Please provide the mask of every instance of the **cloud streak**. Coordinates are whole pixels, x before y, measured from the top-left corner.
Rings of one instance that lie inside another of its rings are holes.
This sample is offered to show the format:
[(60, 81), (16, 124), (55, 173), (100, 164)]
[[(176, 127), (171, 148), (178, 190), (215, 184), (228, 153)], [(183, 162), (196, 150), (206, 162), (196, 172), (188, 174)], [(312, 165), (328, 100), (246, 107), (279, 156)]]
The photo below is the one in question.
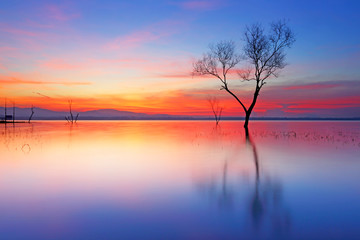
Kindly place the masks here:
[(57, 21), (64, 22), (72, 20), (80, 17), (81, 16), (80, 13), (77, 13), (71, 12), (66, 8), (64, 6), (56, 5), (47, 5), (45, 8), (45, 14), (49, 19), (53, 19)]
[(43, 61), (40, 65), (40, 67), (43, 67), (56, 70), (72, 70), (81, 68), (86, 66), (79, 64), (73, 64), (67, 62), (67, 61), (57, 58), (59, 59), (52, 59), (47, 61)]
[(3, 24), (0, 24), (0, 31), (8, 33), (12, 35), (19, 36), (33, 37), (37, 37), (42, 36), (42, 34), (34, 31), (30, 31), (17, 28)]
[(284, 90), (311, 90), (324, 89), (335, 88), (341, 86), (341, 84), (335, 83), (337, 84), (332, 84), (324, 83), (326, 84), (319, 83), (315, 83), (313, 84), (302, 85), (298, 85), (292, 86), (284, 87)]
[(32, 80), (20, 79), (12, 77), (10, 77), (6, 79), (0, 77), (0, 84), (9, 85), (29, 84), (32, 85), (64, 85), (68, 86), (77, 85), (90, 85), (93, 83), (89, 82), (85, 82), (67, 81), (42, 81)]
[(206, 1), (202, 0), (194, 0), (190, 1), (186, 1), (182, 2), (179, 4), (183, 9), (190, 10), (196, 10), (200, 11), (213, 10), (219, 8), (222, 4), (222, 2), (221, 1), (213, 0)]
[(126, 34), (122, 34), (106, 43), (103, 48), (106, 50), (119, 50), (117, 49), (127, 50), (139, 47), (147, 43), (154, 42), (167, 37), (171, 36), (179, 31), (180, 28), (184, 25), (184, 21), (178, 21), (166, 20), (155, 23), (151, 24), (143, 28)]
[(105, 45), (105, 49), (108, 50), (126, 49), (133, 48), (137, 47), (145, 43), (154, 41), (159, 39), (160, 38), (165, 35), (157, 34), (147, 30), (143, 30), (145, 31), (139, 31), (131, 33), (127, 35), (125, 35), (118, 37), (107, 44)]

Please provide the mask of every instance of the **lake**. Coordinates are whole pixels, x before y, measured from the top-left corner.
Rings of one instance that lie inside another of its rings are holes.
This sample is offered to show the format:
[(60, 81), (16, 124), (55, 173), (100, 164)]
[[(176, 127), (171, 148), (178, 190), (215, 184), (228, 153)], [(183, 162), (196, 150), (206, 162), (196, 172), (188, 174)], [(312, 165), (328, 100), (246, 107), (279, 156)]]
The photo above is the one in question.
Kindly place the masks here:
[(254, 121), (250, 123), (250, 140), (245, 140), (242, 121), (222, 121), (217, 128), (212, 121), (86, 121), (71, 125), (61, 121), (41, 121), (30, 124), (0, 125), (0, 239), (360, 239), (360, 122), (276, 121)]

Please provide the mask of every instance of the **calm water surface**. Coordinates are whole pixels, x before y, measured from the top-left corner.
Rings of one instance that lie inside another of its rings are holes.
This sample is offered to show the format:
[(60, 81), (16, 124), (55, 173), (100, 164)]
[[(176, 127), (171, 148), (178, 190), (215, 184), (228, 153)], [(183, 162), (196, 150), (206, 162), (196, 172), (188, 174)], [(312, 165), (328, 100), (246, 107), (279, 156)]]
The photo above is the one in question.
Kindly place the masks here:
[(0, 239), (360, 239), (360, 122), (252, 122), (250, 127), (251, 137), (250, 141), (245, 140), (241, 122), (223, 122), (216, 128), (213, 122), (201, 121), (112, 121), (106, 122), (81, 122), (71, 125), (60, 122), (36, 122), (32, 124), (0, 125)]

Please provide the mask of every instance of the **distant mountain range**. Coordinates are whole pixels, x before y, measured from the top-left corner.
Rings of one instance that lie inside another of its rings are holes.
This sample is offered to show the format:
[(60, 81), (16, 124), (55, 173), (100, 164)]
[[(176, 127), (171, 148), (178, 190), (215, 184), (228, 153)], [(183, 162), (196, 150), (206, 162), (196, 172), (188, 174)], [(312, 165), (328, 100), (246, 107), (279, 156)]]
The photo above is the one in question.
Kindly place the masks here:
[[(98, 109), (100, 110), (95, 110), (80, 112), (78, 120), (160, 120), (183, 119), (193, 119), (193, 117), (189, 116), (174, 115), (162, 114), (153, 114), (139, 113), (127, 111), (121, 111), (113, 109)], [(38, 108), (34, 108), (34, 114), (32, 120), (65, 120), (65, 116), (69, 116), (70, 115), (68, 111), (54, 111), (46, 109)], [(21, 108), (15, 107), (15, 119), (20, 120), (27, 120), (31, 114), (31, 108)], [(0, 107), (0, 118), (4, 117), (4, 107)], [(7, 108), (7, 115), (13, 115), (13, 108)], [(77, 112), (73, 112), (74, 118)]]
[[(98, 109), (100, 110), (95, 110), (80, 112), (78, 120), (214, 120), (213, 116), (196, 116), (180, 115), (158, 114), (153, 114), (139, 113), (128, 111), (121, 111), (113, 109)], [(70, 115), (68, 111), (54, 111), (46, 109), (38, 108), (34, 108), (34, 114), (32, 120), (65, 120), (65, 116), (69, 116)], [(255, 116), (251, 118), (254, 120), (360, 120), (358, 117), (353, 118), (321, 117), (312, 117), (308, 116), (306, 117), (302, 116), (296, 117), (259, 117)], [(15, 120), (27, 120), (31, 114), (31, 108), (21, 108), (15, 107)], [(221, 118), (224, 120), (242, 120), (244, 117), (225, 117), (225, 116)], [(7, 115), (13, 115), (13, 108), (8, 107), (7, 110)], [(4, 115), (4, 107), (0, 107), (0, 120)], [(74, 112), (74, 118), (75, 116), (77, 112)]]

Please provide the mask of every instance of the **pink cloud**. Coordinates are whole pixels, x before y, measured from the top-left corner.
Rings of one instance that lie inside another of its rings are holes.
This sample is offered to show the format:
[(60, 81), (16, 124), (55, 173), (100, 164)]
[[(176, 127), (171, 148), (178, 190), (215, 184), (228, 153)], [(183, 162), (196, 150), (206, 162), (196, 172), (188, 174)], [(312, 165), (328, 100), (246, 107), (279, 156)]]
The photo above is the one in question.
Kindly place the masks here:
[(150, 31), (137, 31), (139, 32), (134, 32), (128, 35), (118, 37), (109, 43), (105, 45), (105, 49), (110, 50), (120, 49), (125, 48), (132, 48), (137, 47), (142, 44), (148, 42), (154, 41), (158, 39), (163, 36), (160, 34), (156, 34)]
[(9, 52), (11, 52), (18, 49), (16, 48), (6, 46), (2, 46), (1, 48), (0, 46), (0, 53)]
[(145, 63), (149, 62), (147, 60), (140, 58), (131, 57), (127, 58), (122, 58), (104, 59), (90, 59), (89, 61), (92, 63), (96, 64), (100, 63), (105, 64), (127, 63), (131, 63), (136, 64)]
[(78, 18), (81, 15), (78, 13), (70, 13), (67, 11), (65, 11), (64, 7), (63, 7), (56, 5), (47, 5), (45, 9), (47, 17), (59, 21), (63, 22)]
[(12, 27), (2, 24), (0, 24), (0, 31), (6, 32), (11, 34), (14, 35), (30, 37), (37, 37), (42, 35), (36, 32), (24, 30)]
[(340, 84), (325, 84), (318, 83), (314, 84), (303, 85), (299, 85), (284, 87), (285, 90), (311, 90), (320, 89), (333, 88), (341, 86)]
[(7, 37), (10, 41), (16, 40), (17, 44), (16, 48), (9, 47), (1, 49), (0, 50), (6, 50), (8, 53), (11, 49), (14, 53), (15, 50), (26, 49), (35, 50), (37, 51), (44, 48), (44, 46), (43, 42), (47, 43), (55, 39), (57, 39), (54, 34), (51, 34), (39, 31), (32, 31), (14, 27), (6, 24), (1, 24), (0, 22), (0, 34), (5, 33), (6, 34), (2, 34)]
[(329, 98), (323, 99), (299, 100), (299, 101), (296, 105), (288, 107), (291, 108), (297, 108), (302, 109), (300, 108), (315, 109), (331, 109), (349, 107), (359, 107), (360, 105), (360, 96), (350, 96), (342, 97), (332, 96), (327, 97)]
[[(0, 61), (0, 69), (5, 70), (6, 70), (8, 69), (4, 66), (6, 65), (3, 65)], [(0, 60), (1, 62), (1, 58)]]
[(179, 5), (185, 9), (192, 10), (210, 10), (215, 9), (221, 5), (221, 2), (219, 1), (204, 1), (198, 0), (200, 1), (187, 1), (183, 2)]
[(184, 21), (171, 21), (167, 20), (151, 24), (142, 29), (123, 35), (117, 37), (108, 43), (103, 47), (107, 50), (125, 49), (138, 47), (146, 43), (155, 41), (172, 35), (180, 31), (180, 30), (184, 25)]
[(71, 70), (78, 69), (85, 66), (78, 64), (73, 64), (69, 63), (62, 59), (54, 59), (44, 62), (39, 66), (44, 67), (51, 69), (58, 70)]
[(47, 29), (54, 28), (55, 25), (54, 24), (46, 23), (41, 23), (30, 20), (26, 20), (26, 25), (33, 28), (38, 28)]

